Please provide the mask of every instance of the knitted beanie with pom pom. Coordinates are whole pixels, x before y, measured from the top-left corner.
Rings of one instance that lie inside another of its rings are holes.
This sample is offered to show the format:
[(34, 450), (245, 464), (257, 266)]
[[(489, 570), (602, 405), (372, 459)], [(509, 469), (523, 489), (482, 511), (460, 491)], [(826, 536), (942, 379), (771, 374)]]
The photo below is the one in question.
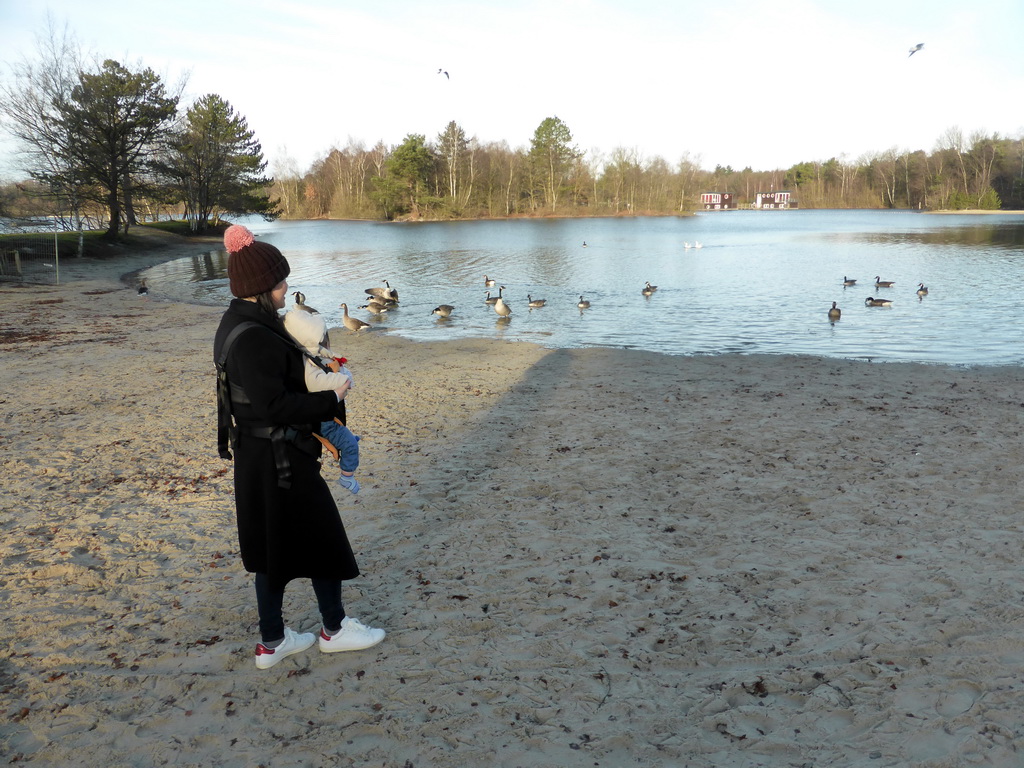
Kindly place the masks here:
[(250, 230), (240, 225), (232, 225), (225, 231), (224, 238), (225, 247), (229, 254), (227, 268), (230, 290), (235, 297), (246, 298), (270, 291), (288, 276), (290, 269), (288, 262), (278, 249), (269, 243), (257, 242)]

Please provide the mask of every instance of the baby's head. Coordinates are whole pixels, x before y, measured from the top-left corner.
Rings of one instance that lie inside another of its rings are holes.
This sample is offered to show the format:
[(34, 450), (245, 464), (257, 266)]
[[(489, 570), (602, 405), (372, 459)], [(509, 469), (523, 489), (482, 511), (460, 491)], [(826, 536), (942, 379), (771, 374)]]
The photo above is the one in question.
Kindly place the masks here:
[(324, 345), (327, 334), (326, 320), (319, 314), (299, 309), (292, 309), (286, 313), (283, 320), (286, 330), (297, 342), (313, 354), (317, 354), (320, 348)]

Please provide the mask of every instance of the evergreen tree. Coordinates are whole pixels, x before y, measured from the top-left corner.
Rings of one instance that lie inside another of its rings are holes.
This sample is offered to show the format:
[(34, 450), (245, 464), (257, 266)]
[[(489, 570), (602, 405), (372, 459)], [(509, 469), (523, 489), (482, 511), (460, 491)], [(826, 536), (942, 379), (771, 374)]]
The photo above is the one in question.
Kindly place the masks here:
[(132, 179), (142, 174), (152, 157), (158, 141), (168, 128), (176, 113), (178, 97), (168, 95), (159, 77), (149, 68), (134, 73), (114, 60), (106, 60), (98, 73), (80, 72), (68, 102), (61, 109), (61, 126), (71, 138), (68, 150), (69, 159), (87, 181), (99, 186), (109, 213), (108, 238), (116, 238), (124, 218), (125, 231), (134, 220), (132, 209)]
[(572, 143), (572, 135), (565, 123), (556, 117), (549, 117), (542, 121), (534, 133), (529, 154), (532, 169), (551, 211), (555, 210), (561, 191), (566, 183), (569, 170), (573, 168), (575, 162), (582, 154)]
[[(421, 207), (432, 201), (427, 196), (431, 174), (435, 165), (435, 157), (422, 134), (408, 134), (402, 144), (393, 150), (384, 165), (386, 176), (382, 181), (375, 180), (378, 193), (387, 196), (395, 213), (409, 212), (412, 216), (418, 218), (421, 214)], [(394, 200), (400, 189), (400, 200)]]
[(159, 173), (169, 179), (173, 197), (184, 204), (185, 214), (193, 231), (204, 231), (211, 216), (217, 217), (221, 213), (247, 214), (258, 213), (269, 219), (278, 217), (277, 201), (269, 199), (264, 190), (272, 184), (272, 180), (264, 176), (267, 164), (263, 157), (261, 145), (255, 138), (244, 117), (238, 115), (230, 104), (218, 95), (208, 94), (199, 99), (187, 112), (182, 127), (171, 136), (165, 157), (156, 165)]

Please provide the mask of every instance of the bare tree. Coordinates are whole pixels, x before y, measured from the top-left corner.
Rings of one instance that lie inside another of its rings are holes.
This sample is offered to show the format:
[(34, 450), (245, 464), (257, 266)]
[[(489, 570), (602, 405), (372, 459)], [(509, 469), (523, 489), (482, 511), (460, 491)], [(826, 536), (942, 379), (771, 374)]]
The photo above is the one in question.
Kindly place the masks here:
[(87, 185), (84, 175), (70, 157), (70, 148), (74, 140), (62, 118), (62, 109), (70, 100), (81, 66), (81, 53), (77, 43), (67, 27), (58, 32), (54, 27), (52, 18), (48, 18), (46, 34), (36, 37), (37, 62), (26, 58), (12, 66), (12, 81), (0, 88), (0, 114), (9, 133), (14, 137), (22, 152), (23, 166), (28, 175), (38, 181), (70, 211), (72, 225), (79, 233), (78, 254), (83, 252), (82, 211)]

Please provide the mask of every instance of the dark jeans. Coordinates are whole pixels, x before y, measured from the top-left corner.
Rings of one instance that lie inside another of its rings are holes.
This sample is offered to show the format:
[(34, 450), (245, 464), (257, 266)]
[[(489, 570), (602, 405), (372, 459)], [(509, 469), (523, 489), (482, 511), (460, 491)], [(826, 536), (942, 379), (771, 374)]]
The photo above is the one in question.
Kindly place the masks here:
[[(267, 583), (268, 578), (266, 574), (256, 573), (255, 578), (255, 586), (261, 638), (264, 643), (277, 641), (284, 637), (283, 603), (284, 591), (273, 591), (268, 588)], [(318, 601), (318, 607), (322, 616), (324, 628), (331, 632), (335, 632), (340, 629), (342, 621), (346, 616), (341, 597), (341, 580), (311, 579), (312, 585)]]

